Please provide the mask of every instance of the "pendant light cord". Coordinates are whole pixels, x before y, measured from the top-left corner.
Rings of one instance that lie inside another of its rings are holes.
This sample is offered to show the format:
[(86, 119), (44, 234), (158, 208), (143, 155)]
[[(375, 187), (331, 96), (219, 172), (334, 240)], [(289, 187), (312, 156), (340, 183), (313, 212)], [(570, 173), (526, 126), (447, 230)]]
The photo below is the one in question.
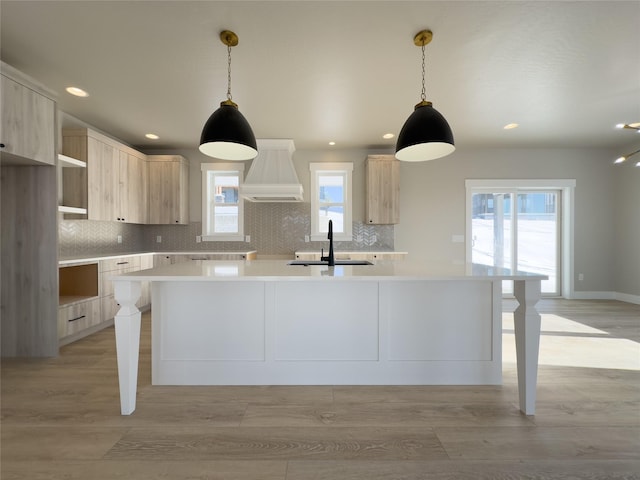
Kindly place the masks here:
[[(228, 80), (227, 99), (232, 102), (231, 85), (231, 47), (232, 46), (228, 45)], [(424, 83), (424, 60), (423, 62), (423, 85)], [(424, 54), (424, 48), (423, 50), (423, 56)], [(424, 84), (423, 86), (423, 92), (424, 90)]]
[(425, 45), (422, 45), (422, 86), (421, 99), (423, 102), (426, 101), (425, 79)]

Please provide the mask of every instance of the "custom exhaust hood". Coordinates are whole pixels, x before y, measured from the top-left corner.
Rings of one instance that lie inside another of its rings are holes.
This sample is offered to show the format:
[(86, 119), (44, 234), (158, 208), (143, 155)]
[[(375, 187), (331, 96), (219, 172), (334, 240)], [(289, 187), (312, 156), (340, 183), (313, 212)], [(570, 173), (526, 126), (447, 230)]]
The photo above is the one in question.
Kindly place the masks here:
[(299, 181), (292, 160), (292, 155), (295, 150), (293, 139), (257, 139), (258, 154), (253, 160), (251, 166), (244, 182), (240, 187), (240, 194), (243, 198), (255, 202), (303, 202), (303, 188)]

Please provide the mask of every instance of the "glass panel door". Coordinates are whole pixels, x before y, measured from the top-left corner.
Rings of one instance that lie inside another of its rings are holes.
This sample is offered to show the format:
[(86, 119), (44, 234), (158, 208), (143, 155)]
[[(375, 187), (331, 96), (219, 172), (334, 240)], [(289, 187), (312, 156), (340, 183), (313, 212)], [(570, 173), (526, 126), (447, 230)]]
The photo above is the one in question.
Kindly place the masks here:
[[(515, 190), (510, 192), (473, 192), (472, 197), (471, 238), (472, 262), (487, 265), (544, 274), (549, 276), (549, 280), (543, 281), (541, 286), (543, 295), (560, 295), (560, 272), (559, 203), (560, 196), (558, 191), (525, 191)], [(512, 282), (503, 282), (503, 293), (509, 294), (513, 292)]]
[(553, 191), (518, 192), (517, 233), (517, 258), (516, 269), (546, 275), (550, 278), (542, 281), (541, 289), (543, 294), (554, 295), (560, 295), (559, 266), (559, 192)]
[(473, 195), (472, 236), (472, 262), (475, 263), (500, 267), (511, 268), (511, 204), (512, 195), (508, 193), (479, 193)]

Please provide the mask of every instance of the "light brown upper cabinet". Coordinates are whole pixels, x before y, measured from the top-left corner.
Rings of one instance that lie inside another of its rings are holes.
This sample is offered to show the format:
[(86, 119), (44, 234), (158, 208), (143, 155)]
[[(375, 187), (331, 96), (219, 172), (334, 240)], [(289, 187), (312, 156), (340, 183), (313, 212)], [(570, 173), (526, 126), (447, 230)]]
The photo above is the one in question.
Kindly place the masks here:
[(149, 172), (149, 224), (189, 224), (189, 197), (188, 193), (189, 179), (189, 164), (187, 159), (178, 155), (149, 155), (147, 159)]
[(3, 73), (0, 77), (1, 91), (1, 103), (2, 107), (0, 149), (4, 162), (15, 164), (36, 164), (55, 165), (55, 102), (32, 88), (4, 75), (5, 72), (11, 73), (15, 70), (3, 63)]
[(392, 155), (368, 155), (366, 162), (366, 223), (371, 224), (395, 224), (399, 223), (399, 204), (400, 162)]
[(148, 178), (145, 155), (89, 129), (63, 129), (63, 155), (87, 162), (86, 168), (63, 168), (63, 204), (86, 208), (88, 214), (65, 214), (65, 218), (75, 218), (106, 221), (116, 221), (128, 223), (146, 223), (148, 216), (147, 194), (148, 190)]
[(146, 155), (136, 152), (133, 155), (130, 151), (119, 151), (119, 207), (118, 212), (120, 221), (128, 223), (147, 224), (149, 219), (148, 196), (148, 171)]

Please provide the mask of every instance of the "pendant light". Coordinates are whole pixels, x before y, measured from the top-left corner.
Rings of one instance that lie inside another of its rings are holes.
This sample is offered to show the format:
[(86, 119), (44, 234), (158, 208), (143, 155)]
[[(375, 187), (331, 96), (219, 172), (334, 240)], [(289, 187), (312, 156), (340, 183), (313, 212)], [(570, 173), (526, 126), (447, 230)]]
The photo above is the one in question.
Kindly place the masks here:
[[(629, 129), (634, 130), (640, 134), (640, 123), (634, 123), (632, 124), (617, 124), (615, 128), (624, 129)], [(635, 151), (617, 158), (614, 162), (616, 164), (623, 163), (631, 157), (635, 155), (640, 153), (640, 149)], [(640, 161), (638, 161), (635, 166), (640, 168)]]
[(231, 88), (231, 47), (238, 45), (238, 36), (233, 32), (227, 30), (220, 32), (220, 38), (223, 44), (227, 45), (228, 55), (228, 79), (227, 100), (220, 103), (220, 107), (212, 113), (204, 126), (201, 136), (199, 150), (206, 155), (220, 159), (232, 161), (239, 161), (250, 160), (256, 157), (258, 152), (255, 136), (248, 122), (238, 109), (238, 105), (232, 101)]
[(446, 156), (455, 150), (453, 135), (450, 127), (446, 120), (432, 105), (431, 101), (426, 101), (425, 86), (425, 47), (431, 40), (434, 34), (429, 30), (422, 30), (414, 36), (414, 45), (422, 47), (422, 85), (421, 102), (416, 105), (414, 111), (409, 117), (403, 126), (398, 136), (395, 156), (398, 160), (414, 162), (431, 160)]

